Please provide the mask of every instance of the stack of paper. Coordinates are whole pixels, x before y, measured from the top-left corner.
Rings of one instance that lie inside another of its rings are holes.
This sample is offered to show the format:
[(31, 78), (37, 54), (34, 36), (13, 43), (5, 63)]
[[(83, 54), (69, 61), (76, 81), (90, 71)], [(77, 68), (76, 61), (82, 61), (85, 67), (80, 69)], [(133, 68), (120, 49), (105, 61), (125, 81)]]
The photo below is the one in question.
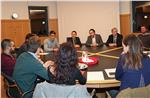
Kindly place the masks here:
[(91, 72), (87, 72), (87, 81), (91, 81), (104, 80), (104, 76), (102, 71), (93, 71)]
[(116, 68), (113, 68), (109, 69), (105, 69), (105, 71), (108, 77), (113, 78), (115, 78), (115, 74)]

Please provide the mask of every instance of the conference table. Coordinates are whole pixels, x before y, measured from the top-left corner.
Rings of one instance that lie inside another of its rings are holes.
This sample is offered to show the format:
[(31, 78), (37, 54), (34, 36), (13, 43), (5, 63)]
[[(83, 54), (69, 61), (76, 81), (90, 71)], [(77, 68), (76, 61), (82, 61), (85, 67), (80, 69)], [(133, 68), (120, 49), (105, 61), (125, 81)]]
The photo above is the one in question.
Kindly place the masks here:
[[(89, 80), (89, 82), (87, 79), (87, 87), (90, 88), (104, 88), (119, 87), (120, 83), (120, 81), (116, 80), (114, 79), (116, 78), (112, 78), (108, 77), (108, 76), (104, 70), (107, 69), (112, 68), (116, 68), (116, 65), (120, 55), (122, 51), (122, 47), (109, 47), (105, 45), (104, 45), (100, 47), (86, 47), (84, 44), (81, 48), (77, 48), (77, 50), (79, 58), (82, 56), (82, 52), (85, 51), (86, 51), (89, 57), (94, 57), (98, 59), (98, 63), (97, 64), (93, 66), (89, 66), (88, 68), (88, 72), (99, 71), (103, 72), (104, 80), (98, 80), (94, 81)], [(51, 60), (55, 61), (56, 59), (55, 57), (56, 53), (54, 52), (50, 52), (49, 54), (42, 57), (42, 58), (44, 61)]]

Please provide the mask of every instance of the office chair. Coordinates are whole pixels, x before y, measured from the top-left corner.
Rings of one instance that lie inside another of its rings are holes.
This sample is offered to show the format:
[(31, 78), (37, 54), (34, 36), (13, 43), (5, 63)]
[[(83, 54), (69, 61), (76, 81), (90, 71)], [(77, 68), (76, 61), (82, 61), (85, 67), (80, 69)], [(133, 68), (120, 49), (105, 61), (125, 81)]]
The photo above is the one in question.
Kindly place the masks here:
[(32, 90), (28, 91), (23, 93), (17, 84), (15, 80), (11, 77), (2, 72), (1, 71), (1, 75), (5, 78), (4, 79), (6, 82), (6, 87), (7, 85), (6, 92), (9, 98), (25, 98), (23, 97), (29, 93), (32, 93), (34, 91)]

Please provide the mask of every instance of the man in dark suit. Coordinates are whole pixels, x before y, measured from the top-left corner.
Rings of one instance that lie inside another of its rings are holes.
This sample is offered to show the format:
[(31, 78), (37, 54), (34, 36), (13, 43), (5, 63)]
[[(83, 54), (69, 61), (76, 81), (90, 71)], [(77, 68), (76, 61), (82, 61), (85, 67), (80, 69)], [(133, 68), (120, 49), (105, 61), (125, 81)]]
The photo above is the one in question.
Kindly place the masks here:
[(143, 33), (138, 35), (139, 38), (142, 42), (144, 47), (149, 48), (150, 48), (150, 34), (147, 33), (148, 30), (146, 26), (142, 25), (144, 26), (141, 26), (141, 33)]
[(111, 32), (113, 33), (110, 35), (109, 36), (106, 43), (107, 46), (113, 46), (111, 47), (118, 46), (116, 47), (122, 46), (122, 40), (123, 38), (121, 34), (119, 34), (117, 28), (112, 28)]
[(103, 42), (101, 36), (99, 34), (95, 34), (95, 30), (94, 29), (90, 29), (89, 31), (90, 37), (89, 35), (86, 42), (86, 46), (96, 47), (104, 45), (103, 44)]
[(77, 37), (77, 32), (76, 31), (72, 31), (71, 33), (71, 37), (67, 37), (67, 42), (70, 42), (77, 48), (82, 46), (81, 42), (79, 37)]

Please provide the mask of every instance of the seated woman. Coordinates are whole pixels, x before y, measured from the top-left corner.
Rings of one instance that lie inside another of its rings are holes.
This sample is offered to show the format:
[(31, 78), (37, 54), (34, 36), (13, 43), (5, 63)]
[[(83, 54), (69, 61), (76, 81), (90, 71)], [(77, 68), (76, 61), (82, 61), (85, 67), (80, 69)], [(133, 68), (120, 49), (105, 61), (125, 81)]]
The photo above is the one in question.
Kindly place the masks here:
[[(50, 96), (49, 97), (53, 96), (53, 98), (56, 97), (66, 98), (67, 95), (68, 96), (76, 97), (77, 98), (81, 96), (83, 98), (88, 98), (90, 97), (87, 91), (85, 86), (79, 87), (76, 86), (76, 81), (77, 79), (79, 83), (83, 85), (86, 84), (86, 78), (84, 77), (83, 76), (78, 68), (77, 69), (78, 64), (78, 60), (77, 53), (75, 48), (69, 44), (65, 43), (63, 43), (60, 47), (59, 51), (58, 52), (58, 56), (55, 67), (51, 66), (50, 68), (49, 66), (49, 76), (50, 80), (41, 84), (37, 85), (37, 87), (35, 89), (33, 96), (33, 98), (39, 97), (46, 98), (46, 96)], [(55, 84), (55, 89), (53, 87), (51, 83), (53, 83), (54, 86)], [(56, 88), (58, 91), (54, 91)], [(78, 90), (80, 89), (78, 88), (84, 88), (82, 89)], [(57, 88), (60, 88), (59, 91)], [(52, 92), (54, 92), (53, 94), (52, 96)], [(62, 89), (65, 88), (67, 89)], [(45, 95), (42, 94), (44, 93)], [(61, 88), (61, 92), (60, 90)], [(63, 91), (63, 95), (62, 93)], [(70, 97), (67, 97), (68, 98)]]
[(11, 76), (12, 76), (12, 75), (14, 68), (14, 67), (16, 63), (16, 59), (12, 54), (14, 51), (14, 42), (12, 40), (8, 39), (4, 39), (3, 41), (2, 39), (1, 45), (2, 49), (1, 58), (1, 64), (2, 72), (3, 72), (8, 75)]
[[(139, 38), (132, 34), (125, 37), (125, 38), (122, 43), (123, 47), (123, 52), (119, 59), (116, 70), (115, 76), (117, 80), (121, 81), (120, 90), (120, 91), (127, 88), (137, 88), (147, 86), (149, 83), (150, 85), (150, 75), (149, 77), (150, 71), (150, 65), (149, 67), (150, 62), (150, 58), (147, 56), (143, 55), (143, 48), (142, 43)], [(113, 96), (112, 98), (114, 98)]]

